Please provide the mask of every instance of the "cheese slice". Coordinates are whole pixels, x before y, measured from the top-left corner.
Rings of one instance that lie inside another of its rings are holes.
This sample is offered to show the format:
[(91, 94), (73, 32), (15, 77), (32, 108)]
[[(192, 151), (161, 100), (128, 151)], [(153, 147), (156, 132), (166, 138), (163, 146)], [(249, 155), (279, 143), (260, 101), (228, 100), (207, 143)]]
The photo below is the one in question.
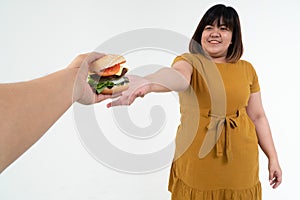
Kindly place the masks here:
[(123, 68), (127, 68), (126, 67), (120, 66), (120, 67), (119, 71), (114, 75), (120, 76), (122, 73)]

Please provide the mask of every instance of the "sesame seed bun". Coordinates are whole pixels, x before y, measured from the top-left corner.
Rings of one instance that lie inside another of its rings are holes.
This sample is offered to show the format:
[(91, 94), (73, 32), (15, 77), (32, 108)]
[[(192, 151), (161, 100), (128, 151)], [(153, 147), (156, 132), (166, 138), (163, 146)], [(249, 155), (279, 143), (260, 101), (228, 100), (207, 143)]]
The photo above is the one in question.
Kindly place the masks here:
[(114, 54), (109, 54), (93, 62), (90, 67), (90, 73), (97, 73), (104, 69), (111, 67), (118, 64), (125, 63), (126, 61), (126, 60), (123, 56)]

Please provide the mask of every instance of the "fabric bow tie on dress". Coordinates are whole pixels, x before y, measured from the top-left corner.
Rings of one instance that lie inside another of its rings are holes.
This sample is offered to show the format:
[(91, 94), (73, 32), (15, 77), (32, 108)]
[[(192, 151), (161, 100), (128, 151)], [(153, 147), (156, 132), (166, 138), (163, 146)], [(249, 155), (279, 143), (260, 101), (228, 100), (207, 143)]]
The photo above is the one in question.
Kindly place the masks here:
[[(231, 144), (231, 140), (232, 130), (238, 127), (238, 124), (236, 119), (240, 116), (240, 110), (239, 110), (234, 114), (224, 116), (209, 114), (209, 117), (211, 117), (211, 119), (210, 123), (207, 128), (207, 132), (201, 147), (198, 155), (200, 159), (204, 158), (213, 148), (215, 145), (216, 147), (216, 157), (220, 157), (224, 155), (224, 147), (227, 159), (230, 160), (232, 159)], [(222, 132), (224, 132), (224, 135), (222, 135)]]

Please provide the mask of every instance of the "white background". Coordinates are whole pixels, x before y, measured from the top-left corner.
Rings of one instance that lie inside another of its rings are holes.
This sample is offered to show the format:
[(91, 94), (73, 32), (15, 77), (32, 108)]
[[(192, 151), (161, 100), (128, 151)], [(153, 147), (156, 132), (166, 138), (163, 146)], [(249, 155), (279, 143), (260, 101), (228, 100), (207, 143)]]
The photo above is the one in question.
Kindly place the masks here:
[[(261, 165), (260, 178), (262, 183), (264, 199), (295, 200), (299, 194), (297, 185), (300, 177), (298, 170), (300, 166), (298, 161), (299, 143), (299, 94), (298, 55), (300, 51), (299, 44), (300, 29), (298, 20), (300, 19), (299, 4), (297, 0), (288, 0), (214, 1), (188, 0), (184, 1), (174, 0), (131, 1), (111, 0), (107, 1), (95, 0), (71, 0), (33, 1), (0, 0), (0, 48), (1, 68), (0, 79), (1, 83), (30, 80), (64, 68), (77, 54), (92, 51), (102, 43), (114, 36), (124, 32), (142, 28), (156, 28), (167, 29), (177, 32), (190, 38), (203, 14), (211, 6), (220, 2), (234, 7), (240, 14), (245, 51), (243, 58), (251, 62), (257, 70), (260, 81), (264, 106), (270, 123), (284, 175), (282, 185), (276, 190), (271, 189), (268, 184), (267, 160), (263, 153), (260, 154)], [(77, 134), (75, 128), (72, 109), (69, 109), (59, 120), (37, 143), (0, 175), (0, 200), (7, 200), (64, 200), (68, 199), (77, 200), (85, 199), (92, 200), (117, 200), (121, 199), (136, 200), (166, 200), (170, 198), (167, 188), (169, 167), (155, 173), (140, 175), (121, 173), (104, 166), (95, 160), (83, 147)], [(167, 116), (167, 120), (176, 129), (178, 118), (178, 112), (175, 98), (171, 99), (174, 114)], [(107, 114), (110, 118), (109, 112), (105, 107), (105, 102), (95, 106), (98, 115)], [(172, 62), (172, 58), (162, 57), (154, 62), (163, 64)], [(116, 141), (120, 148), (126, 148), (126, 142)], [(152, 95), (155, 100), (163, 97)], [(145, 108), (144, 116), (150, 111)], [(170, 131), (172, 138), (175, 131)], [(168, 143), (161, 142), (162, 146)], [(165, 102), (170, 98), (166, 97)]]

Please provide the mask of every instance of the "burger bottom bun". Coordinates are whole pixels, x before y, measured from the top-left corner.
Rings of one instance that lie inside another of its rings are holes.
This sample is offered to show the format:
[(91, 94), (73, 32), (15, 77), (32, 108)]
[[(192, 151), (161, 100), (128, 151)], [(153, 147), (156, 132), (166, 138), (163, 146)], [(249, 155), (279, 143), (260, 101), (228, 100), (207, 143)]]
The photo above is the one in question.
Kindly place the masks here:
[(110, 88), (106, 88), (100, 93), (103, 94), (110, 94), (110, 95), (112, 94), (121, 92), (127, 90), (129, 86), (130, 85), (127, 84), (123, 85), (115, 86), (109, 89)]

